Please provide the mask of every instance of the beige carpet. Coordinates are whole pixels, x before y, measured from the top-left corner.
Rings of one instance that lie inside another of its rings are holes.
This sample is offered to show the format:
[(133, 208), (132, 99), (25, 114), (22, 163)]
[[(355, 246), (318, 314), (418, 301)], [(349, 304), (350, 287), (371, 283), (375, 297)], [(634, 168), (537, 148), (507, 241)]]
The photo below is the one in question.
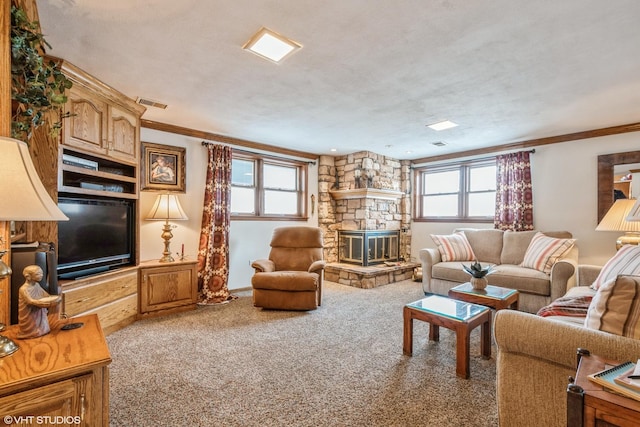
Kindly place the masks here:
[(419, 283), (406, 281), (366, 290), (326, 282), (322, 308), (309, 312), (266, 311), (252, 307), (250, 292), (238, 292), (239, 299), (217, 307), (205, 306), (191, 312), (138, 322), (107, 337), (113, 361), (111, 368), (111, 426), (491, 426), (497, 425), (495, 394), (495, 345), (491, 360), (481, 359), (479, 348), (479, 328), (472, 333), (471, 362), (471, 380), (458, 379), (455, 374), (455, 334), (441, 327), (439, 343), (429, 342), (427, 324), (414, 321), (414, 356), (402, 355), (402, 305), (424, 297)]

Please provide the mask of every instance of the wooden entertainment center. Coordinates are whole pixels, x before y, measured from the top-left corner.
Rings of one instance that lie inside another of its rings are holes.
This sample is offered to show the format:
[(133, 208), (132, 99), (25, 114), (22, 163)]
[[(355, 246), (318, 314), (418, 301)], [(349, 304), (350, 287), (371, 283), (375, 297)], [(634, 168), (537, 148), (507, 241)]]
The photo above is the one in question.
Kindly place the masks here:
[(56, 180), (58, 194), (102, 197), (116, 200), (129, 199), (134, 201), (134, 250), (131, 266), (75, 280), (61, 280), (60, 284), (63, 295), (63, 312), (70, 316), (96, 313), (106, 334), (135, 322), (138, 310), (138, 292), (137, 265), (139, 261), (138, 221), (139, 217), (137, 201), (139, 197), (140, 118), (146, 108), (66, 61), (62, 61), (62, 72), (74, 83), (68, 94), (67, 110), (73, 115), (63, 121), (60, 143), (57, 150), (57, 163)]
[(134, 199), (134, 228), (135, 240), (132, 266), (76, 280), (64, 280), (60, 282), (63, 295), (64, 312), (70, 316), (96, 313), (106, 334), (135, 322), (138, 310), (138, 292), (137, 265), (139, 261), (138, 221), (139, 217), (137, 201), (139, 196), (140, 118), (145, 108), (129, 98), (64, 60), (61, 71), (74, 83), (68, 95), (67, 110), (74, 114), (63, 122), (63, 128), (58, 152), (57, 191), (66, 195), (98, 196), (113, 199)]
[[(161, 315), (195, 308), (197, 300), (196, 261), (167, 263), (147, 262), (140, 265), (139, 252), (139, 226), (140, 118), (146, 108), (65, 60), (60, 60), (62, 72), (73, 82), (65, 109), (73, 114), (63, 121), (59, 140), (53, 138), (46, 132), (38, 130), (30, 142), (30, 149), (34, 163), (45, 186), (55, 200), (59, 196), (100, 198), (110, 200), (129, 200), (133, 205), (133, 250), (130, 265), (97, 274), (70, 280), (58, 280), (63, 296), (63, 312), (72, 317), (97, 314), (104, 333), (108, 334), (144, 317)], [(57, 224), (53, 222), (20, 224), (23, 232), (19, 237), (23, 241), (58, 242)], [(0, 321), (9, 324), (10, 289), (0, 288)]]

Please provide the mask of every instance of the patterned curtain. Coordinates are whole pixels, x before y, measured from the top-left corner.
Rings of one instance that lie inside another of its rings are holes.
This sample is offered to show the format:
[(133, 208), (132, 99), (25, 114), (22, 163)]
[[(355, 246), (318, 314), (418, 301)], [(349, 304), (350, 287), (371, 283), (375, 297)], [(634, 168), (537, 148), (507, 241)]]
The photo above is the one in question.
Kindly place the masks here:
[(237, 297), (230, 295), (227, 285), (229, 270), (229, 242), (231, 190), (231, 173), (232, 151), (230, 147), (205, 143), (208, 151), (208, 162), (201, 231), (198, 255), (198, 270), (199, 304), (214, 304), (225, 303)]
[(496, 208), (494, 222), (495, 229), (518, 231), (533, 230), (533, 209), (532, 188), (530, 164), (530, 150), (514, 153), (497, 156), (497, 177)]

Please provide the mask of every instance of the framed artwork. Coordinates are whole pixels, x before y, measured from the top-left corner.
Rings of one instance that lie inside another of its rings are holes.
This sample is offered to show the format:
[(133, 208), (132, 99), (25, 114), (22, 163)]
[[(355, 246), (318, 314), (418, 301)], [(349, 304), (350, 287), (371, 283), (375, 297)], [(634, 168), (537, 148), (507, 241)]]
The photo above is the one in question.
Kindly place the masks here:
[(154, 143), (142, 142), (142, 157), (141, 190), (148, 191), (165, 191), (186, 192), (185, 177), (185, 156), (186, 148), (157, 144)]

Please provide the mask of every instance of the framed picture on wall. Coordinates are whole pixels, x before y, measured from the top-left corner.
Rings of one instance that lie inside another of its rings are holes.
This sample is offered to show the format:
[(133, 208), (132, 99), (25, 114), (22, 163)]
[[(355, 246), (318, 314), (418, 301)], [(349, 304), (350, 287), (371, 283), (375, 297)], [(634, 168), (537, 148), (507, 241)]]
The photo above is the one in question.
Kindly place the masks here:
[(186, 192), (185, 177), (185, 157), (186, 149), (182, 147), (177, 147), (146, 142), (142, 142), (142, 155), (141, 190), (146, 191), (167, 191)]

